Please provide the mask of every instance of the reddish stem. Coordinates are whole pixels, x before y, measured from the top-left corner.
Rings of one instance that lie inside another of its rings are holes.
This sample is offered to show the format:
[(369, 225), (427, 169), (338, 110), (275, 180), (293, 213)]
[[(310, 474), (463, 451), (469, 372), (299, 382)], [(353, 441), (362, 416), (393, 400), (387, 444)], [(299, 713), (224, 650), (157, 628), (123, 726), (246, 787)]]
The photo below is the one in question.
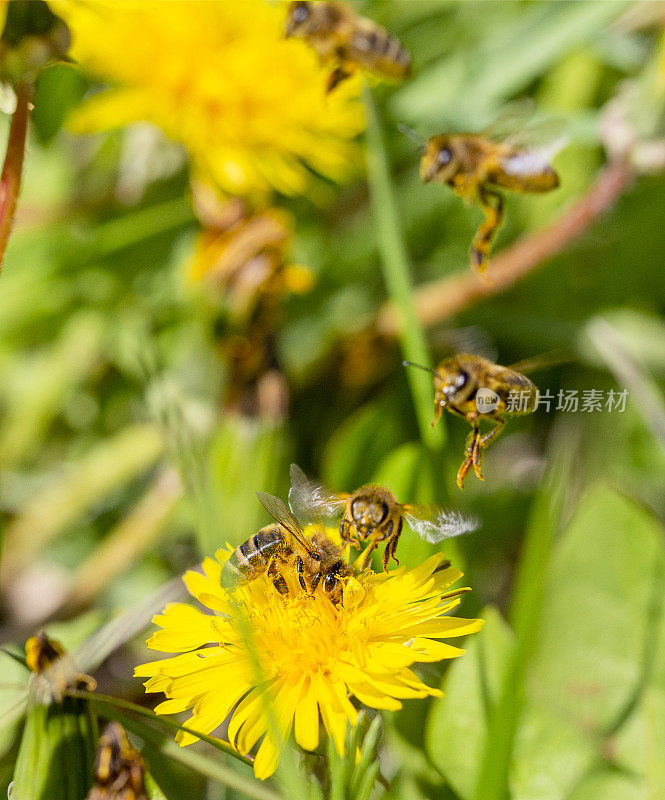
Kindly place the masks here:
[(11, 232), (20, 188), (24, 157), (31, 97), (31, 85), (23, 83), (16, 87), (16, 108), (13, 114), (9, 134), (6, 153), (0, 181), (0, 270), (2, 267), (4, 256)]
[[(557, 254), (580, 235), (599, 217), (611, 207), (632, 182), (634, 175), (633, 170), (625, 162), (617, 161), (608, 164), (600, 173), (587, 194), (546, 228), (520, 240), (493, 258), (485, 278), (480, 278), (470, 270), (420, 287), (415, 292), (416, 313), (420, 322), (424, 327), (430, 327), (448, 318), (479, 300), (500, 293), (547, 259)], [(386, 304), (379, 314), (377, 326), (380, 333), (389, 336), (396, 336), (399, 332), (399, 320), (391, 305)]]

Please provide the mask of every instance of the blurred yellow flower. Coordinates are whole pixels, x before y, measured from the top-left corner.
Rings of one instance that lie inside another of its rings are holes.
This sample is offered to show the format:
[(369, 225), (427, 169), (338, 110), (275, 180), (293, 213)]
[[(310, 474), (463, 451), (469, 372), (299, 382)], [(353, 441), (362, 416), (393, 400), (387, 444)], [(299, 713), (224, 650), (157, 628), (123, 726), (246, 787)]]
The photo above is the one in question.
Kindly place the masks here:
[[(216, 560), (205, 559), (202, 574), (188, 571), (184, 580), (191, 595), (217, 615), (209, 615), (185, 603), (171, 604), (153, 621), (162, 628), (147, 641), (150, 649), (182, 654), (136, 667), (135, 675), (149, 678), (145, 685), (148, 692), (163, 692), (168, 699), (155, 708), (161, 714), (194, 710), (187, 726), (206, 735), (213, 731), (230, 715), (227, 738), (242, 754), (249, 754), (263, 736), (254, 761), (254, 774), (263, 780), (275, 772), (282, 749), (293, 728), (296, 742), (306, 750), (315, 750), (319, 741), (319, 714), (340, 755), (344, 750), (347, 721), (354, 726), (358, 713), (349, 695), (370, 708), (394, 710), (401, 707), (400, 699), (441, 695), (440, 691), (423, 683), (410, 668), (415, 662), (433, 662), (458, 656), (464, 651), (437, 639), (462, 636), (479, 630), (483, 621), (444, 616), (459, 603), (459, 591), (447, 591), (462, 573), (441, 565), (441, 556), (432, 557), (415, 569), (400, 568), (382, 575), (366, 571), (346, 581), (343, 603), (336, 607), (319, 591), (311, 596), (298, 589), (295, 575), (284, 574), (290, 584), (288, 595), (279, 594), (270, 579), (262, 577), (240, 586), (231, 595), (220, 586), (222, 564), (231, 553), (220, 549)], [(194, 735), (181, 731), (176, 738), (181, 747), (197, 740)]]
[(358, 161), (357, 144), (351, 141), (365, 126), (359, 95), (360, 85), (356, 80), (333, 97), (324, 97), (326, 74), (305, 42), (284, 39), (285, 6), (258, 0), (174, 0), (157, 4), (127, 0), (50, 0), (50, 6), (69, 24), (73, 38), (71, 55), (92, 75), (114, 86), (90, 98), (70, 118), (71, 128), (82, 134), (117, 128), (135, 121), (149, 121), (160, 127), (168, 137), (183, 144), (191, 157), (194, 175), (235, 196), (262, 195), (273, 189), (288, 195), (305, 194), (313, 181), (312, 171), (338, 182), (352, 175)]

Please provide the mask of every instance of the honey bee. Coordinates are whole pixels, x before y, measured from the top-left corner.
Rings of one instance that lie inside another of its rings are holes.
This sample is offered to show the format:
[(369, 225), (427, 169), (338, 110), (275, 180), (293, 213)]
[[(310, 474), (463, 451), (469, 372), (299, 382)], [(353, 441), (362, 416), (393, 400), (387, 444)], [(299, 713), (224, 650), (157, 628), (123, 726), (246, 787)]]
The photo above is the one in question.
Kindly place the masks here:
[[(472, 465), (477, 478), (484, 480), (481, 469), (483, 453), (504, 429), (507, 417), (532, 413), (538, 405), (538, 389), (530, 379), (513, 368), (501, 366), (479, 355), (461, 353), (443, 361), (435, 370), (410, 362), (403, 362), (403, 366), (413, 366), (429, 372), (433, 375), (435, 415), (433, 425), (439, 420), (443, 409), (464, 418), (473, 428), (466, 441), (464, 460), (457, 474), (457, 486), (463, 490), (463, 482)], [(490, 430), (481, 435), (479, 425), (483, 419), (495, 424)]]
[(178, 576), (152, 592), (139, 602), (126, 609), (95, 631), (72, 652), (66, 652), (59, 642), (49, 637), (42, 631), (27, 640), (25, 646), (25, 661), (31, 672), (29, 695), (36, 701), (43, 703), (59, 702), (73, 690), (95, 691), (97, 681), (87, 673), (93, 671), (115, 650), (145, 628), (153, 615), (163, 608), (166, 603), (182, 599), (185, 591), (181, 580)]
[(344, 561), (340, 550), (327, 536), (322, 524), (315, 524), (312, 535), (306, 535), (298, 521), (279, 498), (264, 492), (258, 492), (257, 497), (276, 522), (263, 528), (236, 549), (223, 566), (221, 583), (226, 589), (233, 589), (241, 581), (250, 582), (264, 574), (271, 579), (279, 594), (288, 594), (289, 588), (283, 573), (295, 570), (300, 587), (309, 594), (313, 594), (319, 586), (324, 594), (335, 604), (342, 603), (343, 579), (351, 575), (352, 570)]
[(385, 572), (391, 558), (399, 565), (395, 553), (405, 519), (412, 530), (428, 541), (434, 543), (475, 530), (478, 526), (477, 520), (464, 517), (458, 513), (399, 503), (393, 493), (385, 487), (375, 484), (366, 485), (352, 493), (332, 493), (309, 479), (297, 465), (291, 464), (291, 488), (288, 498), (293, 509), (308, 509), (317, 514), (332, 516), (343, 510), (343, 517), (340, 524), (340, 534), (343, 541), (359, 549), (364, 541), (368, 543), (361, 566), (362, 570), (369, 565), (373, 550), (381, 543), (385, 543), (382, 561)]
[(119, 723), (114, 721), (107, 725), (100, 739), (94, 766), (95, 783), (85, 800), (148, 800), (146, 787), (144, 783), (145, 763), (139, 751), (132, 747), (124, 729)]
[(90, 676), (76, 671), (73, 662), (57, 640), (49, 638), (43, 630), (36, 635), (28, 639), (25, 645), (26, 664), (33, 674), (33, 695), (45, 702), (52, 699), (60, 701), (69, 689), (85, 689), (92, 692), (96, 687), (96, 681)]
[[(559, 187), (559, 176), (548, 160), (562, 142), (560, 138), (554, 141), (554, 121), (548, 121), (544, 126), (527, 128), (508, 136), (497, 127), (497, 133), (476, 134), (460, 133), (434, 135), (424, 143), (420, 167), (422, 181), (448, 184), (456, 194), (467, 202), (478, 201), (486, 217), (475, 233), (469, 253), (470, 266), (481, 274), (486, 268), (493, 238), (504, 217), (504, 200), (499, 188), (522, 193), (545, 193)], [(548, 148), (537, 147), (534, 140), (539, 135), (546, 134), (550, 140)]]
[(326, 86), (328, 94), (359, 67), (384, 78), (399, 80), (409, 76), (411, 68), (411, 58), (397, 39), (372, 20), (357, 15), (349, 4), (332, 0), (315, 2), (299, 0), (289, 4), (286, 26), (286, 36), (302, 37), (312, 46), (324, 64), (335, 65)]

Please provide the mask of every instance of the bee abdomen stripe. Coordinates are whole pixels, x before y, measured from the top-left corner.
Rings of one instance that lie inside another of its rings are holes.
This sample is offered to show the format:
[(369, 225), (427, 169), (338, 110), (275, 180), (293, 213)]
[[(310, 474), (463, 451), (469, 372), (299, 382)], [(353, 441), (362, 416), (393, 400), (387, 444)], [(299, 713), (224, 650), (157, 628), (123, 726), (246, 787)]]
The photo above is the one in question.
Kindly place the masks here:
[(267, 548), (278, 546), (282, 543), (283, 539), (280, 535), (275, 532), (269, 531), (260, 531), (252, 537), (252, 541), (256, 549), (262, 552)]
[(248, 540), (241, 544), (237, 550), (237, 552), (241, 553), (245, 558), (248, 558), (252, 552), (256, 549), (256, 547), (253, 540), (255, 537), (252, 539)]

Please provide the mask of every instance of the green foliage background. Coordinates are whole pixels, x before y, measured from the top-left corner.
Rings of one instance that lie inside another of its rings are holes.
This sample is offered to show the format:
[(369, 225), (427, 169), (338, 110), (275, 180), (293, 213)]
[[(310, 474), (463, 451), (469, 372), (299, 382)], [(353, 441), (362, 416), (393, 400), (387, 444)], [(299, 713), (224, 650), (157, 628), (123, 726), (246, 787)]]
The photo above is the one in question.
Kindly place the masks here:
[[(461, 611), (488, 620), (464, 657), (447, 669), (434, 664), (424, 671), (429, 682), (444, 685), (443, 700), (406, 702), (402, 711), (386, 717), (381, 760), (390, 798), (487, 799), (558, 800), (654, 800), (665, 797), (665, 624), (663, 612), (665, 485), (665, 319), (665, 184), (661, 176), (641, 177), (612, 209), (570, 246), (509, 290), (459, 313), (447, 328), (477, 327), (505, 365), (560, 346), (574, 352), (572, 362), (536, 374), (540, 389), (630, 390), (626, 413), (538, 413), (513, 423), (486, 457), (484, 485), (469, 477), (463, 495), (454, 484), (468, 428), (455, 418), (445, 419), (446, 436), (421, 443), (417, 416), (396, 341), (383, 344), (365, 376), (348, 374), (356, 339), (387, 298), (376, 215), (364, 180), (314, 203), (282, 200), (297, 218), (293, 259), (312, 267), (318, 280), (311, 293), (285, 300), (278, 335), (279, 361), (290, 391), (290, 411), (284, 424), (225, 415), (220, 404), (227, 373), (217, 342), (225, 304), (185, 278), (183, 266), (198, 227), (189, 203), (186, 167), (148, 185), (141, 199), (126, 205), (113, 196), (127, 132), (77, 140), (60, 127), (89, 85), (72, 66), (56, 66), (42, 73), (33, 130), (19, 212), (0, 283), (0, 457), (9, 579), (3, 583), (4, 637), (18, 642), (55, 612), (53, 632), (72, 645), (117, 609), (129, 605), (225, 542), (239, 543), (267, 520), (253, 495), (259, 489), (285, 496), (291, 460), (336, 490), (351, 490), (372, 479), (387, 484), (404, 501), (437, 502), (480, 517), (480, 532), (448, 543), (443, 548), (473, 589)], [(625, 78), (640, 79), (658, 57), (659, 29), (628, 30), (616, 22), (633, 4), (622, 2), (378, 0), (361, 8), (399, 36), (414, 56), (417, 73), (404, 87), (375, 89), (402, 238), (414, 285), (462, 270), (479, 214), (441, 187), (420, 183), (415, 145), (396, 130), (403, 121), (425, 136), (447, 129), (480, 129), (513, 97), (532, 96), (540, 112), (567, 118), (571, 141), (556, 159), (562, 188), (541, 198), (510, 196), (497, 250), (544, 225), (587, 191), (604, 160), (596, 128), (599, 111)], [(144, 732), (146, 756), (166, 797), (242, 797), (208, 761), (179, 765)], [(176, 469), (184, 487), (144, 523), (140, 544), (122, 545), (122, 521)], [(104, 692), (139, 701), (140, 683), (127, 677), (145, 654), (140, 640), (113, 657), (98, 677)], [(12, 715), (0, 714), (0, 784), (11, 778), (19, 730)], [(62, 604), (78, 586), (114, 565), (83, 609)], [(399, 552), (403, 565), (417, 564), (434, 548), (406, 533)], [(445, 356), (449, 334), (440, 328), (426, 333), (433, 359)], [(359, 796), (358, 780), (336, 783), (338, 796)], [(100, 561), (89, 558), (119, 537), (121, 544)], [(593, 343), (610, 335), (612, 359)], [(14, 674), (3, 654), (3, 673)]]

